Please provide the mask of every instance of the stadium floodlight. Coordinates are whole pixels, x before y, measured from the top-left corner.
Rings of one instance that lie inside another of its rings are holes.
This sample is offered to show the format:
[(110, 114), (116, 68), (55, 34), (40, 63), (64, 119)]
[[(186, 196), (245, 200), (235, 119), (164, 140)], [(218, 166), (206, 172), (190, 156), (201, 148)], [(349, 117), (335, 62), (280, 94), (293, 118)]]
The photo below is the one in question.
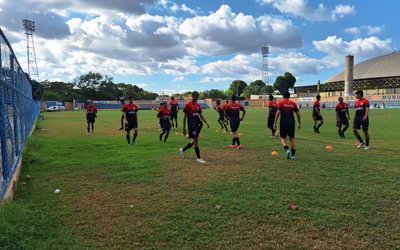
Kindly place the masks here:
[(263, 57), (263, 63), (262, 76), (262, 80), (268, 87), (269, 85), (268, 68), (268, 60), (269, 50), (269, 46), (265, 46), (261, 48), (261, 53)]
[(23, 27), (26, 35), (31, 35), (34, 31), (35, 33), (35, 22), (30, 20), (24, 19), (23, 20)]

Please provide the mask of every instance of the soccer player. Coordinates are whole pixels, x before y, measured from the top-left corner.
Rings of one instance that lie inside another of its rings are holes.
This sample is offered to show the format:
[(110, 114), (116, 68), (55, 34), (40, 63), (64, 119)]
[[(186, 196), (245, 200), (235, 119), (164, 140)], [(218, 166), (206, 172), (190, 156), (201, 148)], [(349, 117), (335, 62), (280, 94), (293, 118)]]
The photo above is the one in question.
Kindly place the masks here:
[[(138, 133), (138, 121), (137, 116), (138, 108), (136, 104), (134, 102), (134, 98), (131, 96), (129, 96), (129, 101), (128, 103), (124, 105), (123, 110), (125, 114), (125, 121), (126, 119), (125, 128), (126, 133), (127, 131), (126, 137), (128, 144), (136, 145), (136, 140)], [(134, 136), (131, 144), (130, 136), (130, 132), (133, 128), (134, 132)]]
[[(178, 113), (180, 106), (179, 108), (179, 104), (175, 99), (173, 95), (171, 98), (170, 104), (171, 116), (171, 121), (173, 129), (176, 130), (178, 129)], [(175, 124), (174, 122), (175, 120)]]
[[(369, 148), (369, 141), (370, 137), (368, 132), (369, 124), (369, 109), (370, 105), (368, 100), (364, 98), (363, 97), (363, 90), (359, 90), (355, 92), (357, 100), (355, 103), (356, 114), (355, 115), (353, 125), (353, 132), (356, 137), (359, 141), (360, 142), (357, 146), (357, 148), (363, 148), (366, 150), (370, 149)], [(358, 131), (361, 127), (363, 131), (365, 136), (365, 144), (361, 137)]]
[(271, 138), (276, 138), (277, 134), (276, 133), (277, 131), (275, 130), (273, 126), (277, 110), (277, 106), (276, 99), (272, 96), (274, 95), (269, 95), (268, 110), (269, 108), (268, 121), (267, 125), (269, 129), (270, 129), (272, 133)]
[[(323, 118), (320, 112), (320, 103), (321, 97), (322, 96), (318, 95), (316, 97), (317, 100), (314, 102), (313, 107), (313, 116), (314, 126), (313, 126), (315, 134), (316, 133), (320, 133), (319, 129), (322, 125), (324, 122)], [(317, 124), (318, 120), (319, 122), (318, 127)]]
[[(242, 147), (242, 145), (237, 134), (238, 129), (240, 125), (240, 121), (243, 121), (244, 117), (245, 117), (246, 111), (239, 103), (236, 103), (236, 97), (237, 96), (233, 95), (230, 103), (226, 105), (225, 112), (226, 112), (226, 116), (229, 117), (231, 130), (233, 138), (232, 139), (232, 144), (229, 148), (235, 148), (235, 144), (236, 142), (238, 146), (237, 148), (239, 151)], [(242, 117), (240, 117), (240, 111), (242, 111)]]
[[(290, 92), (285, 92), (283, 95), (283, 100), (278, 103), (278, 110), (275, 117), (274, 124), (274, 128), (276, 131), (276, 125), (277, 121), (281, 116), (280, 123), (280, 136), (282, 144), (286, 153), (286, 159), (290, 159), (296, 160), (296, 152), (295, 129), (295, 124), (294, 113), (296, 113), (298, 124), (298, 128), (301, 129), (301, 124), (300, 113), (296, 103), (288, 99), (290, 98)], [(291, 148), (290, 152), (286, 139), (288, 135), (289, 137)]]
[(93, 101), (89, 100), (88, 101), (88, 105), (86, 109), (87, 128), (87, 135), (91, 134), (90, 133), (90, 126), (93, 134), (94, 131), (94, 126), (95, 120), (97, 117), (97, 108), (93, 105)]
[(209, 129), (210, 126), (204, 117), (202, 113), (201, 105), (197, 103), (199, 94), (196, 90), (192, 94), (192, 101), (187, 103), (184, 108), (183, 113), (184, 111), (183, 126), (183, 134), (186, 135), (186, 120), (188, 127), (188, 132), (189, 132), (188, 136), (191, 140), (184, 148), (180, 148), (180, 157), (183, 159), (185, 151), (189, 149), (193, 146), (195, 150), (197, 158), (197, 162), (202, 164), (207, 163), (201, 157), (200, 153), (199, 144), (199, 140), (198, 138), (204, 122)]
[[(336, 106), (336, 116), (338, 131), (340, 138), (345, 138), (344, 132), (348, 129), (349, 125), (350, 115), (349, 116), (348, 104), (343, 102), (344, 101), (343, 97), (339, 97), (338, 99), (339, 103)], [(342, 129), (342, 125), (344, 125), (343, 131)]]
[(217, 102), (216, 100), (217, 107), (215, 108), (219, 115), (219, 116), (218, 120), (217, 120), (221, 127), (221, 129), (224, 129), (224, 127), (226, 132), (228, 129), (225, 122), (225, 111), (224, 107), (226, 106), (221, 106), (221, 104), (219, 100)]
[(121, 112), (122, 110), (121, 122), (121, 126), (119, 130), (123, 130), (124, 128), (124, 122), (125, 118), (123, 110), (124, 104), (125, 106), (125, 102), (122, 98), (122, 100), (120, 100), (122, 107)]
[(169, 135), (171, 128), (171, 121), (170, 123), (171, 112), (168, 106), (167, 102), (163, 102), (162, 105), (162, 106), (159, 110), (157, 116), (160, 120), (160, 127), (161, 125), (162, 132), (159, 137), (159, 140), (162, 141), (162, 138), (165, 133), (165, 136), (164, 141), (165, 143)]

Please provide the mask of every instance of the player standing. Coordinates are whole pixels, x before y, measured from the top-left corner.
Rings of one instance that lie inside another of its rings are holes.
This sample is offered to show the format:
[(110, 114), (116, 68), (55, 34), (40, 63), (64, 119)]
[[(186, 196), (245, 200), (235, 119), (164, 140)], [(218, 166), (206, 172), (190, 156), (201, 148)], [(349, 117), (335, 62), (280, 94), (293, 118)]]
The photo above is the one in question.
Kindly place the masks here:
[(185, 151), (189, 149), (193, 146), (195, 150), (197, 158), (197, 163), (207, 163), (200, 157), (199, 140), (199, 135), (203, 125), (203, 121), (207, 125), (208, 129), (210, 126), (204, 117), (202, 113), (201, 105), (197, 103), (199, 94), (196, 90), (192, 94), (192, 101), (187, 103), (184, 108), (183, 113), (184, 111), (183, 126), (183, 134), (186, 135), (186, 120), (188, 127), (188, 132), (189, 132), (188, 136), (191, 140), (184, 148), (180, 148), (180, 157), (183, 158)]
[[(242, 143), (241, 145), (237, 132), (241, 121), (243, 121), (244, 117), (245, 117), (246, 111), (239, 103), (236, 103), (236, 97), (237, 96), (233, 95), (230, 103), (226, 105), (225, 112), (226, 112), (226, 116), (229, 117), (231, 130), (232, 134), (232, 144), (229, 148), (235, 148), (235, 144), (236, 142), (238, 146), (237, 148), (239, 151), (242, 147)], [(240, 111), (242, 111), (242, 117), (240, 117)]]
[(276, 132), (277, 132), (274, 128), (274, 126), (273, 126), (277, 110), (277, 106), (276, 99), (272, 96), (274, 95), (269, 95), (268, 110), (269, 108), (268, 121), (267, 126), (271, 131), (272, 133), (271, 138), (276, 138), (277, 134)]
[(225, 109), (224, 107), (226, 106), (221, 106), (221, 104), (219, 100), (217, 100), (216, 103), (217, 107), (215, 108), (219, 115), (219, 116), (218, 120), (217, 120), (221, 127), (221, 129), (224, 129), (224, 127), (226, 132), (228, 129), (225, 122)]
[[(346, 103), (344, 103), (344, 101), (343, 97), (339, 97), (338, 99), (339, 103), (336, 106), (336, 116), (338, 131), (340, 138), (345, 138), (344, 132), (348, 129), (349, 125), (350, 115), (349, 116), (348, 104)], [(344, 126), (343, 131), (342, 128), (343, 124)]]
[[(174, 130), (177, 130), (178, 128), (178, 113), (180, 106), (179, 108), (179, 104), (175, 99), (173, 95), (171, 98), (170, 104), (171, 116), (171, 123)], [(174, 122), (175, 120), (175, 124)]]
[(87, 135), (91, 134), (90, 133), (90, 126), (93, 134), (94, 131), (94, 126), (95, 120), (97, 117), (97, 108), (93, 105), (93, 101), (89, 100), (88, 101), (88, 105), (86, 109), (86, 113), (87, 127)]
[(136, 104), (134, 102), (134, 98), (131, 96), (129, 96), (129, 101), (128, 103), (124, 105), (123, 110), (125, 114), (126, 123), (125, 126), (125, 131), (127, 132), (126, 137), (128, 144), (131, 144), (130, 136), (130, 132), (133, 128), (134, 132), (134, 136), (132, 141), (132, 145), (136, 145), (136, 138), (138, 134), (138, 121), (137, 116), (138, 108)]
[[(320, 133), (319, 129), (322, 125), (324, 122), (323, 118), (320, 112), (320, 104), (321, 96), (318, 94), (316, 97), (317, 100), (314, 102), (313, 107), (313, 116), (314, 126), (313, 126), (315, 134), (316, 133)], [(317, 121), (319, 121), (318, 127), (317, 125)]]
[[(276, 125), (277, 121), (281, 116), (280, 123), (280, 136), (282, 144), (286, 153), (286, 159), (290, 159), (290, 155), (293, 160), (297, 159), (296, 158), (296, 152), (295, 129), (295, 123), (294, 114), (295, 112), (297, 117), (298, 123), (298, 128), (301, 129), (301, 124), (300, 113), (296, 103), (288, 99), (290, 98), (290, 92), (285, 92), (283, 95), (284, 100), (278, 103), (278, 110), (275, 117), (274, 124), (274, 128), (276, 131)], [(291, 146), (291, 152), (289, 150), (286, 139), (288, 135)]]
[[(357, 146), (357, 148), (363, 148), (366, 150), (370, 149), (369, 148), (369, 135), (368, 131), (369, 127), (369, 109), (370, 105), (368, 100), (364, 98), (363, 97), (363, 90), (359, 90), (355, 92), (357, 100), (355, 103), (356, 114), (355, 115), (353, 125), (353, 132), (356, 137), (359, 141), (360, 142)], [(365, 144), (361, 137), (358, 131), (361, 127), (363, 131), (365, 136)]]
[(171, 112), (168, 106), (167, 102), (163, 102), (162, 105), (162, 106), (159, 110), (157, 116), (160, 120), (160, 127), (161, 125), (162, 132), (159, 137), (159, 140), (162, 141), (162, 138), (165, 133), (165, 136), (164, 141), (165, 143), (169, 135), (171, 128), (171, 121), (170, 123)]

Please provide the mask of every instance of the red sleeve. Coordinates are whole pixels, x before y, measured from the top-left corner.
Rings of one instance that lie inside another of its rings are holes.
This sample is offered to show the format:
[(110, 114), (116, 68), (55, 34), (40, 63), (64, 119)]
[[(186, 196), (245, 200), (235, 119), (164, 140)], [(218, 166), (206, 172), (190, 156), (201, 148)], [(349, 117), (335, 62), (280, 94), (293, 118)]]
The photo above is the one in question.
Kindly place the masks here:
[(366, 104), (365, 102), (365, 107), (370, 107), (369, 101), (366, 99), (365, 98)]
[(187, 113), (189, 108), (189, 103), (186, 103), (186, 104), (183, 110), (184, 113)]
[(137, 105), (135, 103), (135, 108), (137, 113), (139, 109)]
[(335, 111), (339, 111), (339, 104), (337, 104), (335, 110)]
[(282, 107), (282, 102), (279, 102), (277, 105), (277, 107), (280, 111)]
[(124, 106), (123, 104), (123, 111), (126, 112), (127, 111), (126, 107), (126, 103)]

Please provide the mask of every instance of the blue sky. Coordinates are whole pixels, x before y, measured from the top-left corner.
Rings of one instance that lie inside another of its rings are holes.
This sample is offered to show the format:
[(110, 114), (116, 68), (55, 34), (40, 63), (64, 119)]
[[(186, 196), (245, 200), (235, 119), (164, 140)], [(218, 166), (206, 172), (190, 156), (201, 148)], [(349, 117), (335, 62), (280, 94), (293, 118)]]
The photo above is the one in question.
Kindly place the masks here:
[(261, 78), (262, 58), (259, 51), (261, 46), (270, 45), (269, 70), (271, 84), (277, 76), (288, 71), (297, 76), (297, 86), (315, 84), (319, 79), (323, 82), (343, 69), (344, 57), (349, 54), (354, 55), (357, 62), (394, 51), (399, 49), (398, 12), (400, 1), (381, 1), (367, 0), (361, 1), (271, 0), (217, 0), (209, 1), (131, 0), (108, 1), (104, 0), (30, 0), (12, 1), (0, 0), (0, 26), (5, 32), (18, 56), (21, 65), (26, 69), (25, 37), (21, 29), (21, 18), (28, 18), (37, 22), (35, 41), (39, 66), (40, 79), (71, 81), (79, 75), (94, 71), (113, 76), (115, 81), (136, 84), (146, 89), (160, 93), (176, 93), (190, 90), (227, 89), (233, 80), (240, 79), (248, 83)]

